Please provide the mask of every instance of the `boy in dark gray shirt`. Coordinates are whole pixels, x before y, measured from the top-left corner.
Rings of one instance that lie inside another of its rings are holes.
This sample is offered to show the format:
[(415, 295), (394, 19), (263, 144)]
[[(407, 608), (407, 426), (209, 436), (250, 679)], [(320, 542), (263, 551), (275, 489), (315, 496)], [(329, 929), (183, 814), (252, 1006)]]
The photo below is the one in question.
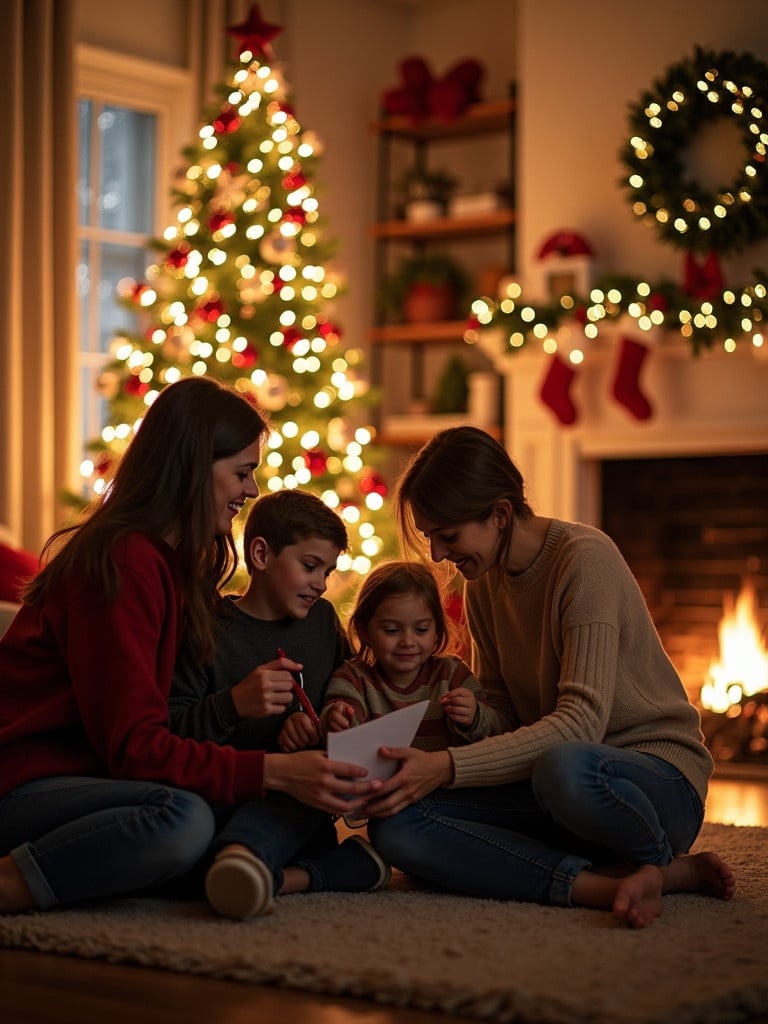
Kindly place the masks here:
[[(291, 752), (320, 744), (316, 722), (292, 696), (287, 683), (298, 678), (313, 708), (321, 707), (330, 674), (351, 654), (346, 636), (333, 605), (322, 596), (340, 553), (348, 547), (344, 522), (317, 495), (295, 490), (284, 490), (259, 497), (249, 513), (244, 535), (245, 560), (250, 585), (242, 596), (224, 598), (220, 614), (215, 655), (211, 663), (200, 666), (177, 664), (169, 700), (170, 727), (177, 735), (250, 749)], [(212, 849), (215, 858), (206, 876), (206, 894), (211, 905), (222, 915), (241, 919), (270, 911), (274, 896), (303, 891), (373, 891), (388, 883), (389, 870), (369, 844), (357, 835), (339, 845), (333, 817), (281, 793), (269, 792), (263, 800), (213, 810), (221, 826)]]

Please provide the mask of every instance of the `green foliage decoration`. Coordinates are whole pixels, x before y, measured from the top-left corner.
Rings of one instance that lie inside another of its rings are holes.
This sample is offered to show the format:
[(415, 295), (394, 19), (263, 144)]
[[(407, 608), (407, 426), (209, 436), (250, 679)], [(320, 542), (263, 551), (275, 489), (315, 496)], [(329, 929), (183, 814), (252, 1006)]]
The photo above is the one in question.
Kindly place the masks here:
[[(742, 249), (768, 235), (768, 66), (748, 53), (718, 52), (697, 47), (692, 57), (671, 66), (629, 109), (629, 135), (619, 154), (629, 174), (623, 179), (634, 214), (657, 231), (661, 239), (680, 249), (701, 253), (713, 250), (721, 255)], [(704, 127), (725, 118), (732, 119), (743, 144), (743, 158), (733, 180), (711, 188), (705, 187), (686, 170), (684, 159), (687, 148)]]

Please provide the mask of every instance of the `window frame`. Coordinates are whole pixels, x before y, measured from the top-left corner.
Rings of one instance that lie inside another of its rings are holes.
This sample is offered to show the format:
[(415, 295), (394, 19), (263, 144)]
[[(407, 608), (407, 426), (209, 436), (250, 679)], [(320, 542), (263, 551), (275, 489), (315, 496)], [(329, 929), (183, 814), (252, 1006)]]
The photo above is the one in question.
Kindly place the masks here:
[[(99, 104), (114, 105), (153, 115), (156, 127), (152, 234), (158, 237), (172, 218), (171, 191), (174, 165), (179, 163), (182, 148), (190, 142), (195, 129), (191, 71), (80, 43), (75, 49), (75, 102), (86, 99)], [(83, 345), (82, 326), (79, 301), (77, 307), (77, 342), (75, 379), (82, 390), (85, 374), (92, 375), (93, 383), (108, 358), (96, 348), (87, 351)], [(96, 225), (82, 225), (77, 216), (78, 262), (83, 243), (104, 243), (104, 229)], [(130, 232), (111, 231), (110, 242), (138, 247), (150, 237)], [(96, 258), (89, 301), (95, 304), (99, 286), (98, 268), (101, 262)], [(80, 393), (77, 407), (82, 410), (91, 405), (93, 396)], [(80, 436), (77, 448), (79, 461), (92, 437)], [(90, 331), (97, 332), (99, 326), (92, 321)], [(73, 195), (73, 202), (79, 203), (79, 197)], [(81, 426), (78, 422), (77, 433), (81, 435)]]

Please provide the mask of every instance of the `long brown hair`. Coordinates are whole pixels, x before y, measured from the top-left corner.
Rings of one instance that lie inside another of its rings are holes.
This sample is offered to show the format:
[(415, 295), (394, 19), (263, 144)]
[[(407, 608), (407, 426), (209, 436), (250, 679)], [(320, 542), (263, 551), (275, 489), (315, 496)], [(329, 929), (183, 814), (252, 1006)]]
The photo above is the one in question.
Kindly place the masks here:
[(263, 437), (268, 429), (264, 419), (247, 397), (209, 377), (188, 377), (166, 387), (153, 402), (119, 463), (104, 496), (90, 505), (77, 522), (55, 532), (44, 545), (43, 558), (48, 560), (41, 572), (24, 589), (23, 600), (31, 605), (42, 602), (58, 579), (73, 571), (88, 579), (109, 603), (118, 595), (120, 580), (113, 556), (115, 543), (135, 530), (157, 539), (177, 531), (179, 561), (181, 568), (186, 640), (195, 658), (207, 659), (213, 652), (215, 612), (220, 587), (233, 574), (237, 560), (233, 537), (216, 535), (212, 475), (213, 462), (236, 454)]
[(424, 541), (414, 525), (414, 509), (431, 522), (452, 527), (471, 521), (482, 522), (492, 514), (498, 500), (505, 499), (510, 502), (513, 514), (501, 539), (497, 554), (498, 565), (505, 565), (508, 559), (515, 519), (526, 520), (534, 515), (526, 499), (523, 477), (503, 446), (485, 431), (469, 425), (439, 431), (412, 457), (395, 486), (395, 516), (401, 544), (406, 554), (424, 557)]

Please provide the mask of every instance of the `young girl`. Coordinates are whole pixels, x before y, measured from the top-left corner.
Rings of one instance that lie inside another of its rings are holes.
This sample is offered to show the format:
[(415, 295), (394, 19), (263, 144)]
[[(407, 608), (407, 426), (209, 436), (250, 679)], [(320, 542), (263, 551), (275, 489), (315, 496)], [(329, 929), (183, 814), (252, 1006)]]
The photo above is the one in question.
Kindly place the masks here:
[[(331, 762), (319, 751), (269, 755), (175, 736), (169, 731), (167, 699), (176, 656), (182, 643), (201, 662), (212, 657), (219, 588), (236, 564), (231, 523), (246, 501), (259, 493), (253, 478), (267, 427), (246, 397), (207, 378), (187, 378), (165, 388), (148, 410), (105, 495), (78, 524), (57, 531), (43, 549), (52, 557), (23, 593), (23, 604), (0, 643), (0, 913), (45, 908), (154, 886), (181, 875), (206, 854), (215, 832), (211, 803), (235, 804), (277, 789), (333, 814), (349, 810), (345, 792), (360, 802), (376, 785), (355, 781), (365, 770)], [(291, 671), (299, 666), (283, 658), (273, 672), (274, 701), (287, 706), (291, 701)]]
[(736, 888), (731, 870), (714, 852), (685, 856), (700, 830), (712, 759), (703, 743), (699, 718), (661, 644), (638, 585), (614, 543), (597, 528), (535, 515), (525, 497), (522, 476), (501, 444), (476, 427), (460, 427), (439, 432), (414, 457), (397, 484), (396, 513), (405, 550), (423, 552), (425, 539), (434, 562), (449, 561), (464, 578), (464, 598), (478, 678), (493, 704), (509, 699), (515, 721), (506, 734), (445, 751), (391, 750), (386, 755), (403, 763), (367, 808), (370, 838), (385, 858), (400, 869), (468, 895), (607, 908), (632, 928), (649, 925), (661, 912), (664, 891), (697, 891), (728, 899)]
[(436, 580), (427, 566), (417, 562), (395, 561), (379, 565), (364, 579), (348, 626), (355, 657), (336, 670), (328, 685), (320, 722), (323, 734), (345, 729), (426, 699), (430, 702), (412, 746), (429, 751), (443, 750), (453, 743), (465, 743), (503, 732), (509, 722), (502, 699), (497, 709), (488, 704), (475, 676), (461, 659), (443, 653), (449, 645), (449, 632)]

